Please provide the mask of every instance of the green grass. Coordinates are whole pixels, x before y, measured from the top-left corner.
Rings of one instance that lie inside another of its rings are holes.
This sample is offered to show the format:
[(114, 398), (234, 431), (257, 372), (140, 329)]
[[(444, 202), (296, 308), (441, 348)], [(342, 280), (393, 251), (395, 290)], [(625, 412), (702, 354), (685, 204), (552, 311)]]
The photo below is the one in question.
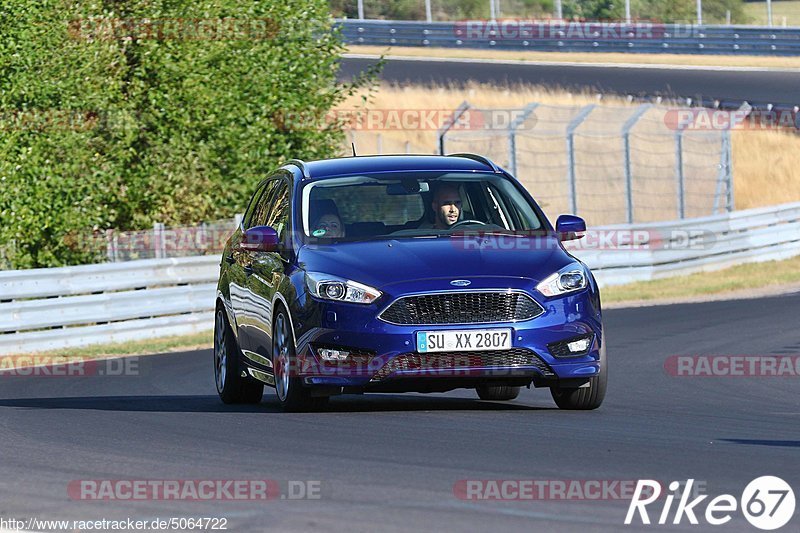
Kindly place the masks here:
[(85, 359), (100, 358), (108, 356), (133, 355), (141, 355), (211, 348), (213, 344), (213, 330), (188, 335), (157, 338), (117, 343), (95, 345), (83, 347), (49, 351), (35, 354), (54, 358), (54, 362), (61, 358), (65, 359), (75, 358)]
[(787, 260), (745, 264), (713, 272), (705, 272), (689, 275), (608, 287), (602, 289), (602, 299), (604, 303), (616, 303), (630, 301), (689, 298), (699, 296), (716, 295), (738, 290), (757, 289), (772, 286), (778, 286), (800, 282), (800, 256)]
[[(785, 0), (781, 1), (772, 1), (773, 25), (779, 27), (783, 25), (783, 17), (786, 17), (786, 22), (787, 26), (800, 26), (800, 0)], [(751, 24), (762, 25), (767, 25), (767, 12), (766, 2), (745, 3), (745, 13), (752, 20)]]

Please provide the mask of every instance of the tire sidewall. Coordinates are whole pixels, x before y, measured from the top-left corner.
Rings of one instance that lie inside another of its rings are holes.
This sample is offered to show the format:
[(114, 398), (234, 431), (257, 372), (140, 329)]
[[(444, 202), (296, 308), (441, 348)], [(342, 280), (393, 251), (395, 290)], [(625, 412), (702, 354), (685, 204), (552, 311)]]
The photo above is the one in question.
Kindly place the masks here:
[[(235, 370), (231, 368), (232, 357), (234, 354), (230, 351), (229, 330), (223, 310), (218, 307), (215, 318), (214, 343), (214, 368), (215, 386), (219, 395), (224, 395), (231, 385), (231, 374)], [(220, 388), (219, 372), (217, 362), (218, 351), (222, 347), (225, 351), (225, 364), (224, 362), (225, 375)], [(221, 343), (219, 338), (221, 333), (217, 330), (222, 322)]]
[[(279, 365), (283, 372), (288, 372), (286, 395), (282, 397), (282, 388), (279, 382), (277, 372), (274, 374), (276, 395), (281, 403), (285, 405), (295, 393), (294, 389), (298, 386), (296, 382), (298, 378), (293, 377), (292, 373), (297, 370), (295, 368), (296, 363), (294, 343), (288, 314), (282, 308), (276, 313), (273, 323), (273, 358), (272, 362), (274, 371), (278, 371)], [(278, 361), (278, 355), (276, 347), (278, 328), (281, 322), (286, 329), (285, 333), (288, 344), (285, 356), (285, 363)]]

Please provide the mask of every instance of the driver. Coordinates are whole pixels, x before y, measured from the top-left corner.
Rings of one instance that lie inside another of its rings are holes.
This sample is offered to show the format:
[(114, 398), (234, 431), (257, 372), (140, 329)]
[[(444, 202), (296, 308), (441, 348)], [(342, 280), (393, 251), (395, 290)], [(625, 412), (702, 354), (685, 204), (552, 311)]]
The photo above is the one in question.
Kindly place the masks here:
[(462, 203), (458, 185), (450, 183), (444, 183), (436, 188), (431, 204), (434, 214), (434, 224), (425, 223), (420, 226), (420, 229), (448, 229), (458, 222), (462, 212)]

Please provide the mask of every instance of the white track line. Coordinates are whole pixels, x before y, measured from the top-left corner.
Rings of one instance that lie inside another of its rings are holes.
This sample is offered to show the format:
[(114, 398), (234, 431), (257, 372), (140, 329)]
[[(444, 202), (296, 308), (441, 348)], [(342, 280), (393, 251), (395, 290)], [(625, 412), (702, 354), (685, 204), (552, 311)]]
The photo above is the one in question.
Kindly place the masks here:
[[(800, 73), (800, 68), (760, 67), (738, 66), (712, 66), (690, 65), (631, 63), (596, 63), (553, 61), (537, 61), (502, 59), (456, 58), (415, 56), (385, 55), (386, 60), (429, 62), (440, 62), (478, 64), (526, 65), (535, 66), (558, 66), (596, 68), (612, 68), (635, 69), (698, 71), (741, 72), (759, 72)], [(356, 59), (379, 59), (380, 55), (374, 54), (345, 53), (342, 57)]]

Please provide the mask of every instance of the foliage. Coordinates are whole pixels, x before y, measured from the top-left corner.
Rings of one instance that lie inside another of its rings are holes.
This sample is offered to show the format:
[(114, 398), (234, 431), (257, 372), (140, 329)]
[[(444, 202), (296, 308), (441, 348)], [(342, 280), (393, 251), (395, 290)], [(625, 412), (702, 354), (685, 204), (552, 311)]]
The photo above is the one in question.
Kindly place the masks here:
[(322, 0), (243, 1), (237, 0), (5, 0), (0, 17), (0, 242), (12, 267), (21, 268), (75, 264), (98, 260), (102, 252), (87, 244), (92, 234), (109, 228), (134, 229), (151, 227), (154, 221), (180, 225), (227, 217), (241, 210), (255, 184), (282, 161), (292, 157), (312, 159), (333, 155), (344, 140), (340, 124), (323, 122), (323, 127), (294, 128), (282, 118), (295, 113), (322, 117), (337, 103), (370, 80), (369, 75), (349, 85), (336, 85), (337, 60), (344, 46), (332, 28), (327, 3)]

